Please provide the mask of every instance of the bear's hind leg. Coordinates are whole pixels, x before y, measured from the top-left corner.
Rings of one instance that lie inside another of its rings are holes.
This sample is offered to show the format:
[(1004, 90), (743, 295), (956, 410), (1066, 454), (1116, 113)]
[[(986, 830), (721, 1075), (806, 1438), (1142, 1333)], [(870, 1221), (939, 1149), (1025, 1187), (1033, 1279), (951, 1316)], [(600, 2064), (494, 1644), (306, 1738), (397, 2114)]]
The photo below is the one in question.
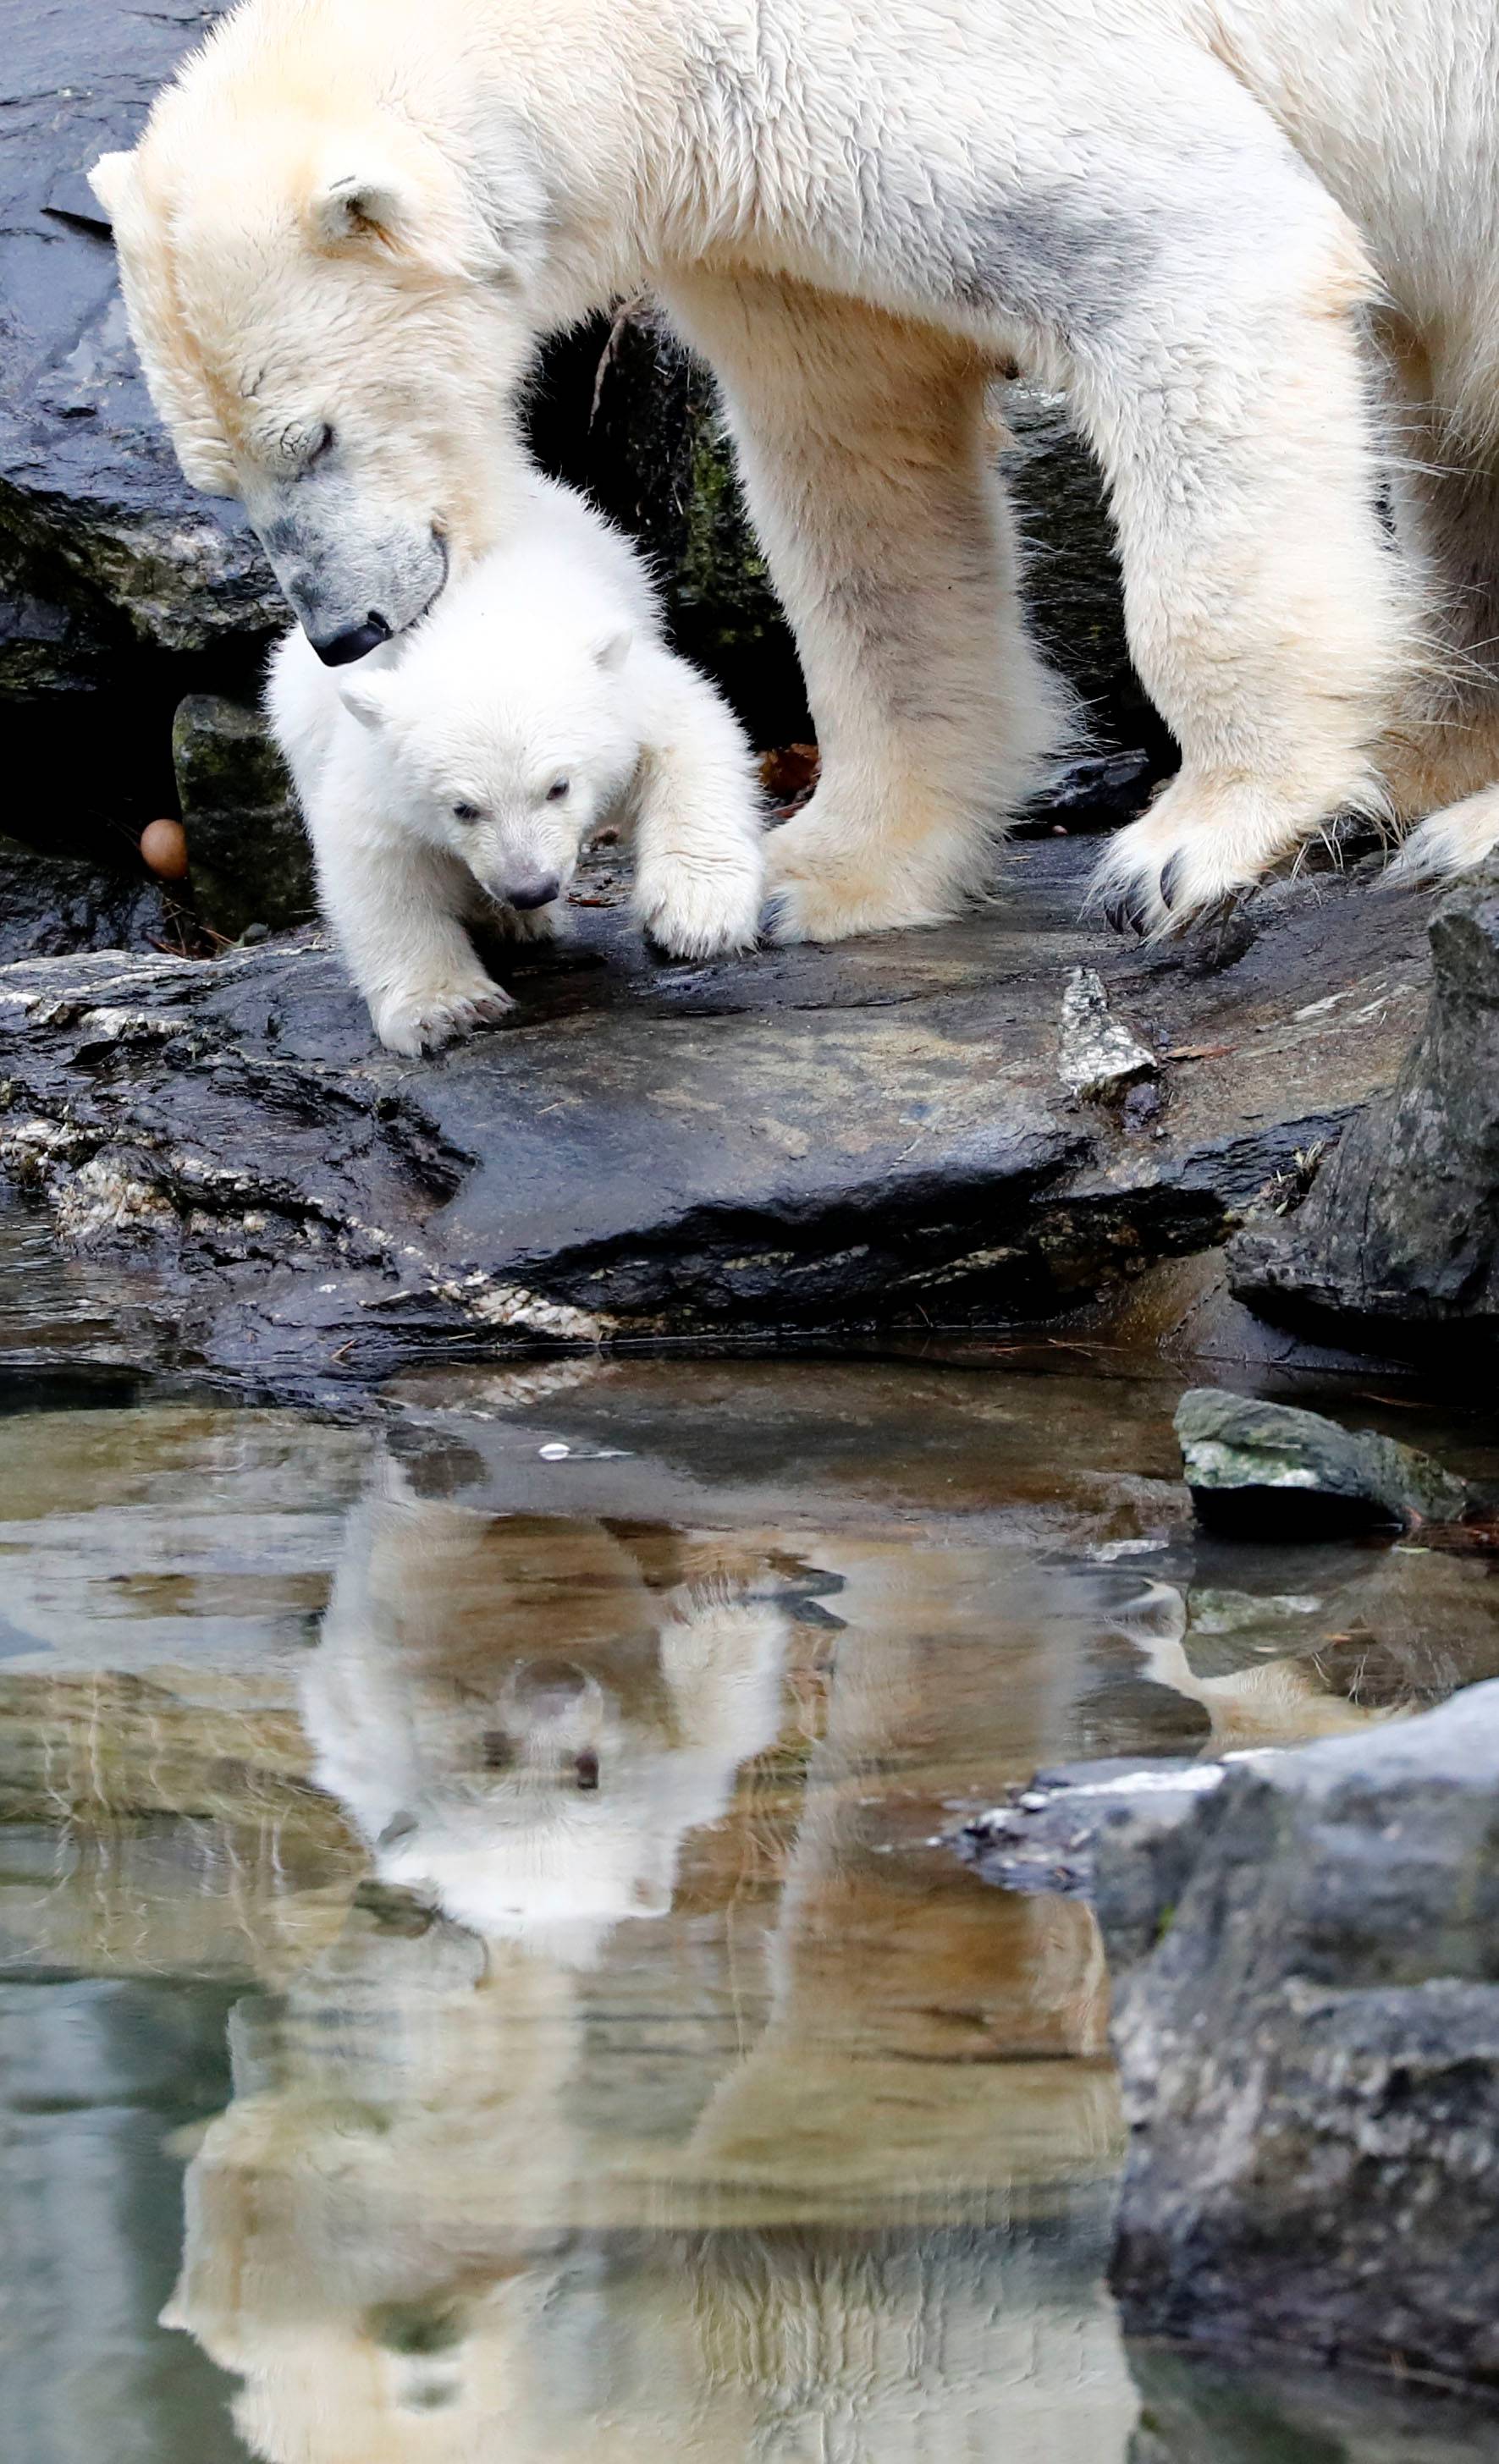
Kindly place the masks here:
[(1147, 813), (1112, 842), (1095, 887), (1112, 919), (1155, 934), (1180, 925), (1292, 853), (1340, 809), (1384, 809), (1376, 750), (1421, 637), (1420, 591), (1378, 520), (1380, 453), (1357, 318), (1373, 283), (1356, 234), (1333, 203), (1271, 133), (1263, 146), (1247, 145), (1242, 178), (1161, 203), (1158, 267), (1105, 331), (1074, 353), (1073, 403), (1107, 473), (1124, 569), (1126, 620), (1136, 669), (1182, 749), (1181, 771)]
[(797, 638), (822, 753), (822, 781), (805, 809), (765, 841), (772, 932), (783, 940), (834, 941), (849, 935), (944, 921), (989, 883), (997, 835), (1038, 785), (1067, 731), (1065, 698), (1026, 637), (1016, 595), (1016, 561), (983, 404), (989, 366), (972, 343), (787, 281), (694, 275), (674, 281), (667, 303), (721, 380), (751, 511)]

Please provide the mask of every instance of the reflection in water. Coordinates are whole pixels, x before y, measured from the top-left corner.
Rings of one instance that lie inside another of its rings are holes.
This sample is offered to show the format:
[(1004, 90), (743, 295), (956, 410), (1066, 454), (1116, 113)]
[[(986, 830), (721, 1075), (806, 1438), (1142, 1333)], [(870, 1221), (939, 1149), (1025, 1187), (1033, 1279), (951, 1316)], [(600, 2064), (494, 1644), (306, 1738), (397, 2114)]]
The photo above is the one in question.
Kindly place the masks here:
[[(1154, 1581), (1115, 1617), (1116, 1629), (1137, 1643), (1149, 1679), (1200, 1705), (1207, 1713), (1211, 1728), (1202, 1749), (1208, 1755), (1290, 1745), (1313, 1739), (1353, 1734), (1400, 1715), (1401, 1705), (1365, 1703), (1338, 1690), (1323, 1657), (1285, 1655), (1257, 1660), (1216, 1676), (1200, 1675), (1187, 1655), (1193, 1621), (1187, 1595), (1174, 1585)], [(1320, 1601), (1276, 1600), (1280, 1614), (1319, 1610)]]
[(779, 1728), (786, 1625), (766, 1563), (729, 1544), (691, 1546), (667, 1529), (520, 1515), (494, 1518), (414, 1497), (392, 1466), (377, 1494), (353, 1518), (302, 1702), (319, 1780), (340, 1798), (371, 1849), (380, 1879), (414, 1890), (489, 1941), (512, 1940), (570, 1965), (589, 1965), (612, 1925), (627, 1917), (661, 1917), (671, 1906), (681, 1839), (725, 1813), (739, 1766), (772, 1746)]
[[(1076, 1905), (989, 1903), (948, 1868), (909, 1897), (890, 1890), (874, 1779), (904, 1742), (919, 1746), (920, 1592), (905, 1556), (866, 1545), (837, 1573), (742, 1539), (690, 1538), (656, 1526), (485, 1515), (420, 1496), (388, 1465), (354, 1514), (301, 1699), (317, 1769), (370, 1845), (373, 1874), (336, 1942), (235, 2023), (233, 2097), (190, 2165), (185, 2269), (167, 2316), (245, 2383), (235, 2420), (254, 2453), (282, 2464), (367, 2464), (408, 2458), (798, 2458), (972, 2453), (1003, 2392), (1006, 2455), (1122, 2459), (1135, 2406), (1107, 2305), (1086, 2279), (1116, 2137), (1093, 1928)], [(710, 1858), (683, 1876), (684, 1853), (706, 1826), (721, 1826)], [(871, 1627), (838, 1624), (853, 1597), (869, 1601)], [(996, 2229), (1033, 2206), (1030, 2229)]]
[[(1005, 1782), (1075, 1755), (1283, 1740), (1399, 1712), (1499, 1666), (1499, 1590), (1480, 1564), (1380, 1550), (1221, 1551), (1197, 1540), (1171, 1475), (1170, 1394), (1119, 1382), (944, 1371), (564, 1362), (416, 1382), (390, 1405), (397, 1434), (185, 1401), (0, 1417), (0, 2183), (23, 2220), (0, 2253), (0, 2368), (29, 2464), (1467, 2464), (1492, 2448), (1382, 2396), (1296, 2397), (1123, 2353), (1101, 2280), (1118, 2130), (1096, 1930), (1080, 1903), (992, 1893), (930, 1838)], [(166, 2151), (187, 2164), (182, 2251)]]

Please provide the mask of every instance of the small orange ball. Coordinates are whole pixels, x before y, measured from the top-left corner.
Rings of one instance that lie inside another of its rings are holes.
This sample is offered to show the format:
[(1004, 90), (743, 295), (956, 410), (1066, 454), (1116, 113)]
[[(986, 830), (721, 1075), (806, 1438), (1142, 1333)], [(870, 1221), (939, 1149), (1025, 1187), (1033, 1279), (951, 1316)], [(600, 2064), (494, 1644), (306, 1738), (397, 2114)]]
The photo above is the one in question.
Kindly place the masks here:
[(140, 842), (140, 852), (144, 863), (161, 880), (179, 881), (187, 876), (188, 869), (188, 853), (187, 833), (178, 820), (163, 818), (151, 822), (143, 832)]

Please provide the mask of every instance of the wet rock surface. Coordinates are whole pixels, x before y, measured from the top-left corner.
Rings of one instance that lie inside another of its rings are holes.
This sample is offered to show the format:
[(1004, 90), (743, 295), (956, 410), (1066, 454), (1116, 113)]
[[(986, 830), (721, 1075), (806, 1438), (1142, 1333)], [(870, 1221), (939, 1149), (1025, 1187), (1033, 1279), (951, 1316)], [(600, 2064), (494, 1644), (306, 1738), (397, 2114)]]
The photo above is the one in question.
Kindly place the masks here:
[(265, 631), (279, 620), (279, 605), (252, 536), (240, 520), (187, 490), (149, 404), (125, 330), (109, 231), (85, 177), (99, 152), (133, 142), (155, 90), (217, 12), (214, 5), (83, 12), (66, 0), (47, 0), (8, 21), (4, 93), (7, 137), (0, 185), (0, 290), (7, 303), (5, 374), (0, 389), (0, 692), (71, 691), (101, 674), (115, 657), (144, 646), (168, 654), (200, 651), (230, 637)]
[[(1113, 2035), (1133, 2132), (1112, 2278), (1130, 2328), (1206, 2340), (1275, 2342), (1317, 2353), (1493, 2383), (1499, 2368), (1499, 1684), (1488, 1683), (1416, 1720), (1237, 1769), (1196, 1808), (1178, 1837), (1190, 1872), (1163, 1869), (1153, 1949), (1140, 1959), (1140, 1909), (1111, 1951), (1115, 1982)], [(1098, 1841), (1101, 1880), (1112, 1859), (1107, 1833)]]
[[(237, 952), (209, 966), (165, 958), (24, 962), (0, 982), (8, 1095), (2, 1155), (11, 1174), (46, 1191), (64, 1239), (138, 1257), (159, 1284), (168, 1350), (248, 1372), (350, 1376), (452, 1347), (772, 1330), (962, 1326), (1052, 1317), (1159, 1258), (1207, 1248), (1393, 1073), (1422, 993), (1418, 912), (1337, 879), (1267, 898), (1258, 937), (1234, 968), (1201, 974), (1189, 949), (1143, 960), (1079, 925), (1087, 848), (1062, 841), (1011, 851), (1003, 907), (943, 931), (690, 968), (654, 965), (628, 923), (612, 875), (585, 876), (573, 945), (516, 972), (516, 1023), (422, 1065), (382, 1056), (332, 954), (310, 941)], [(1095, 964), (1116, 1011), (1162, 1058), (1160, 1112), (1147, 1123), (1074, 1103), (1057, 1069), (1065, 979), (1082, 962)], [(1300, 1003), (1334, 971), (1347, 1001)]]
[(5, 887), (0, 908), (0, 967), (24, 957), (100, 950), (142, 952), (176, 946), (171, 907), (161, 890), (145, 880), (105, 875), (89, 863), (69, 857), (44, 855), (13, 839), (0, 836), (0, 879)]
[(1118, 1957), (1118, 1937), (1128, 1931), (1134, 1957), (1151, 1948), (1159, 1909), (1169, 1903), (1191, 1863), (1179, 1837), (1199, 1799), (1222, 1784), (1227, 1765), (1175, 1758), (1118, 1758), (1045, 1770), (1005, 1803), (979, 1815), (959, 1832), (954, 1845), (988, 1881), (1003, 1889), (1082, 1896), (1097, 1901), (1100, 1838), (1109, 1834), (1106, 1865), (1113, 1894), (1110, 1937)]
[(1429, 1014), (1393, 1089), (1319, 1170), (1308, 1199), (1283, 1225), (1259, 1225), (1236, 1244), (1231, 1262), (1234, 1289), (1252, 1308), (1290, 1324), (1313, 1327), (1344, 1341), (1466, 1353), (1491, 1353), (1499, 1331), (1499, 862), (1493, 861), (1449, 894), (1431, 925), (1433, 978)]
[(1211, 1388), (1198, 1388), (1185, 1394), (1175, 1417), (1186, 1479), (1199, 1515), (1209, 1528), (1224, 1531), (1259, 1530), (1287, 1537), (1410, 1527), (1424, 1521), (1455, 1523), (1481, 1501), (1430, 1458), (1376, 1432), (1350, 1430), (1320, 1414)]

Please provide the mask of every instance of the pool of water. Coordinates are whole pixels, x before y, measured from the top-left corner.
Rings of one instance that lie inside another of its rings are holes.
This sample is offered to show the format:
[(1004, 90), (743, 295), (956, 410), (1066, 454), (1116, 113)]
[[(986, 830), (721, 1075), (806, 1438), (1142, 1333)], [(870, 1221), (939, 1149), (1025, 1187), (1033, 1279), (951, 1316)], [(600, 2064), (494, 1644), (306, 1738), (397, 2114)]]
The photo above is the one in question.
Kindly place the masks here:
[[(1120, 2137), (1099, 1943), (1082, 1903), (988, 1890), (941, 1843), (964, 1813), (1045, 1761), (1139, 1749), (1186, 1752), (1374, 1727), (1499, 1669), (1499, 1585), (1483, 1560), (1384, 1546), (1235, 1550), (1199, 1540), (1176, 1476), (1171, 1385), (1055, 1363), (562, 1363), (408, 1375), (346, 1420), (140, 1386), (38, 1384), (16, 1304), (0, 1450), (0, 2448), (29, 2464), (1441, 2464), (1499, 2455), (1494, 2418), (1380, 2382), (1215, 2365), (1125, 2345), (1102, 2280)], [(1356, 1413), (1494, 1474), (1476, 1431), (1368, 1397)], [(107, 1362), (92, 1300), (46, 1284), (46, 1309)]]

